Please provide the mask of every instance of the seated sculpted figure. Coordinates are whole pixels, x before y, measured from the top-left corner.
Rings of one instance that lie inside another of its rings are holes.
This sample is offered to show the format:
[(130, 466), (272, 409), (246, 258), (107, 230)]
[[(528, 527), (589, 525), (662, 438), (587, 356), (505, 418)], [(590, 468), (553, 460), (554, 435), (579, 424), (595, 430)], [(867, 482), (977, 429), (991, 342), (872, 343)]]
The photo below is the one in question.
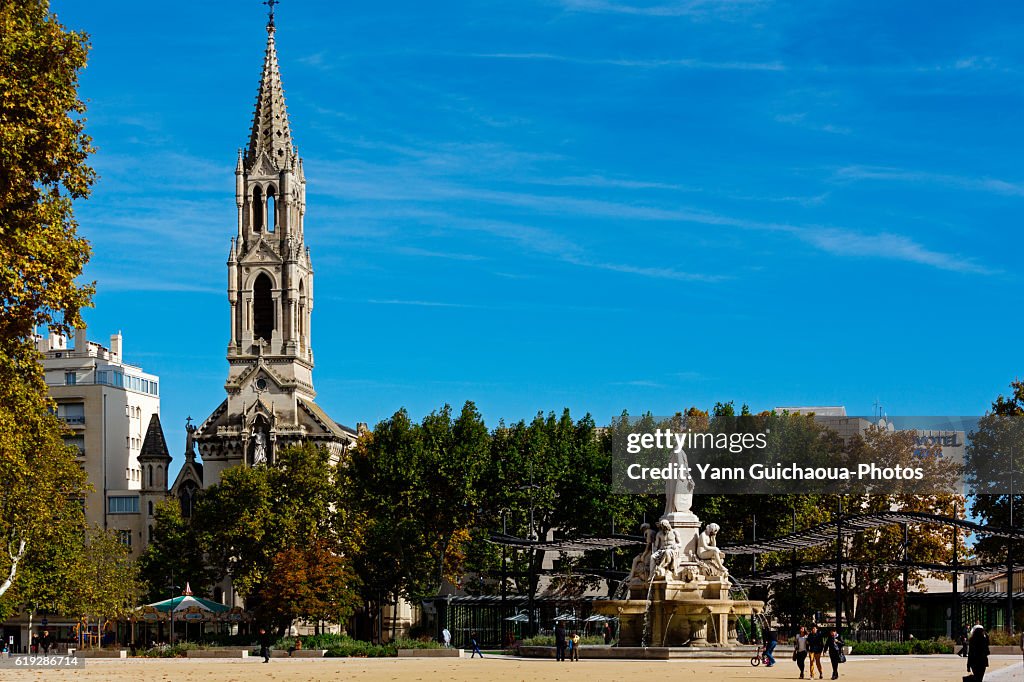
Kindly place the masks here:
[(725, 553), (717, 548), (716, 540), (716, 536), (720, 529), (719, 524), (712, 523), (707, 525), (704, 531), (698, 537), (696, 557), (707, 563), (711, 568), (715, 575), (720, 576), (726, 576), (728, 572), (724, 565)]
[(683, 550), (683, 546), (676, 532), (668, 520), (663, 519), (658, 522), (659, 531), (655, 539), (651, 563), (652, 563), (652, 574), (672, 577), (678, 572)]
[(641, 533), (645, 541), (645, 545), (643, 551), (633, 559), (630, 577), (630, 582), (636, 582), (647, 583), (650, 577), (649, 573), (650, 559), (653, 549), (656, 534), (647, 522), (641, 525)]

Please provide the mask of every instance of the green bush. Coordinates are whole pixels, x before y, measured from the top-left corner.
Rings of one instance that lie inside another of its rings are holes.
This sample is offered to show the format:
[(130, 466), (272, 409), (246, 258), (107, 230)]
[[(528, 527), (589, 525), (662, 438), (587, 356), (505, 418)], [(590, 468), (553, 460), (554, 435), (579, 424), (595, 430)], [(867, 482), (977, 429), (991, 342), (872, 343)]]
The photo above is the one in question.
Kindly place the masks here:
[(397, 655), (397, 649), (393, 644), (377, 645), (368, 642), (346, 638), (346, 641), (337, 644), (327, 649), (325, 657), (388, 657)]
[(870, 641), (852, 643), (852, 655), (914, 655), (937, 654), (951, 654), (954, 650), (951, 640), (913, 640), (902, 642)]
[[(302, 639), (302, 649), (326, 650), (336, 646), (343, 645), (348, 642), (355, 641), (346, 635), (335, 633), (322, 633), (318, 635), (299, 636), (298, 639)], [(281, 637), (273, 646), (278, 649), (285, 650), (291, 649), (294, 644), (296, 637)]]
[(159, 646), (137, 652), (140, 657), (157, 658), (172, 658), (185, 657), (187, 651), (208, 648), (201, 644), (189, 642), (182, 642), (171, 646)]
[(443, 648), (441, 644), (435, 641), (419, 639), (406, 639), (400, 638), (395, 640), (393, 644), (396, 649), (436, 649)]
[[(520, 646), (555, 646), (555, 637), (552, 635), (539, 635), (534, 637), (526, 638), (520, 642)], [(604, 638), (600, 635), (593, 635), (591, 636), (581, 637), (580, 641), (581, 645), (604, 645)]]
[(992, 646), (1020, 646), (1020, 640), (1019, 636), (1013, 636), (1003, 630), (992, 630), (987, 632), (989, 639), (989, 644)]

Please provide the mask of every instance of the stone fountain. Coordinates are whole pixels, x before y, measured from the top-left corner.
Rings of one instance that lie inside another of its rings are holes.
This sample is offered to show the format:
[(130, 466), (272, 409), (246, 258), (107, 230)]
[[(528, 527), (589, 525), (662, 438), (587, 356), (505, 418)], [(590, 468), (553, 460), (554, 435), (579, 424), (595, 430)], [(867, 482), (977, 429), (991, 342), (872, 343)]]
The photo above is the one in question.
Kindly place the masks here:
[[(751, 620), (763, 611), (764, 602), (732, 599), (730, 595), (731, 582), (724, 561), (725, 553), (717, 548), (716, 537), (720, 527), (713, 522), (701, 529), (701, 520), (692, 512), (693, 480), (689, 479), (667, 481), (665, 512), (653, 529), (646, 523), (641, 528), (645, 541), (645, 549), (632, 561), (632, 570), (624, 585), (628, 598), (593, 601), (594, 612), (618, 618), (620, 624), (618, 647), (707, 647), (728, 648), (738, 645), (737, 618), (744, 616)], [(680, 450), (677, 454), (681, 471), (686, 471), (685, 453)]]

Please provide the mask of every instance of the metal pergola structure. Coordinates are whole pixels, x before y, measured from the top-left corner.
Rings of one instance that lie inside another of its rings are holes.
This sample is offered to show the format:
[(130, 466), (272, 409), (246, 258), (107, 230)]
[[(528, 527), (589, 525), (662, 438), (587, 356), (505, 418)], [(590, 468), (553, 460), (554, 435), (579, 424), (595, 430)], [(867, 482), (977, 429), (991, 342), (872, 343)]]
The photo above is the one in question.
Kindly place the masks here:
[[(904, 556), (891, 561), (871, 562), (871, 567), (904, 570), (904, 589), (908, 586), (910, 569), (952, 574), (953, 617), (958, 623), (960, 599), (958, 577), (962, 574), (980, 574), (1006, 572), (1008, 583), (1011, 587), (1015, 566), (1012, 551), (1008, 551), (1006, 561), (997, 563), (967, 564), (960, 562), (958, 554), (958, 533), (966, 532), (1015, 540), (1024, 540), (1024, 529), (987, 526), (959, 518), (913, 511), (887, 511), (843, 515), (841, 508), (835, 520), (775, 538), (723, 545), (721, 549), (731, 554), (756, 555), (786, 551), (792, 552), (794, 558), (790, 569), (757, 574), (733, 582), (742, 587), (761, 587), (785, 580), (795, 581), (799, 578), (833, 573), (836, 595), (837, 626), (841, 625), (843, 589), (842, 572), (847, 569), (870, 566), (843, 558), (843, 540), (865, 531), (892, 525), (901, 525), (904, 531)], [(616, 534), (600, 537), (586, 537), (548, 541), (531, 540), (504, 534), (493, 534), (489, 539), (491, 543), (514, 549), (564, 552), (606, 550), (643, 544), (644, 538), (637, 536)], [(922, 524), (945, 525), (955, 533), (953, 540), (954, 556), (951, 564), (938, 564), (913, 561), (907, 554), (909, 526)], [(1024, 593), (1008, 593), (970, 593), (962, 598), (969, 601), (980, 601), (976, 594), (985, 594), (986, 603), (1004, 602), (1008, 627), (1013, 628), (1013, 601), (1024, 599)], [(812, 563), (803, 563), (796, 560), (798, 550), (828, 545), (835, 543), (835, 559)], [(614, 572), (616, 577), (625, 577), (624, 573)], [(605, 578), (613, 572), (603, 572)]]
[[(1008, 629), (1013, 633), (1013, 603), (1022, 593), (1012, 594), (1013, 577), (1015, 565), (1011, 545), (1008, 549), (1006, 563), (962, 564), (958, 556), (958, 540), (960, 531), (1024, 541), (1024, 530), (984, 525), (958, 518), (920, 512), (898, 511), (886, 511), (862, 514), (842, 515), (841, 511), (835, 520), (776, 538), (721, 546), (723, 550), (735, 554), (757, 555), (783, 551), (792, 551), (794, 559), (789, 570), (781, 570), (745, 578), (744, 585), (763, 586), (782, 580), (792, 580), (794, 586), (799, 577), (833, 573), (836, 596), (836, 627), (841, 626), (842, 602), (842, 571), (847, 568), (861, 568), (869, 565), (843, 560), (843, 540), (860, 532), (891, 525), (901, 525), (904, 531), (903, 556), (890, 561), (872, 562), (869, 566), (904, 570), (904, 592), (908, 587), (910, 569), (952, 574), (953, 614), (954, 622), (959, 623), (960, 615), (959, 574), (1006, 572), (1008, 589), (1006, 593), (991, 593), (1003, 602)], [(912, 561), (907, 554), (909, 527), (913, 524), (945, 525), (953, 530), (953, 562), (948, 565)], [(827, 545), (835, 542), (835, 559), (811, 564), (800, 563), (796, 560), (797, 550)]]

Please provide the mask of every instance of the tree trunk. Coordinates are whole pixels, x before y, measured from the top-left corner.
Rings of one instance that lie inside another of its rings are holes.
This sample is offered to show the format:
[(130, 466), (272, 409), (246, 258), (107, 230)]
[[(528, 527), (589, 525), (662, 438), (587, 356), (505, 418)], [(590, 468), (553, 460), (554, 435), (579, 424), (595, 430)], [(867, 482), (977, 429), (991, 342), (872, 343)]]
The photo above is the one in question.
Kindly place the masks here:
[(18, 564), (24, 556), (26, 552), (26, 540), (22, 539), (19, 544), (17, 552), (8, 547), (8, 552), (11, 562), (11, 564), (8, 577), (0, 585), (0, 597), (11, 587), (16, 576)]

